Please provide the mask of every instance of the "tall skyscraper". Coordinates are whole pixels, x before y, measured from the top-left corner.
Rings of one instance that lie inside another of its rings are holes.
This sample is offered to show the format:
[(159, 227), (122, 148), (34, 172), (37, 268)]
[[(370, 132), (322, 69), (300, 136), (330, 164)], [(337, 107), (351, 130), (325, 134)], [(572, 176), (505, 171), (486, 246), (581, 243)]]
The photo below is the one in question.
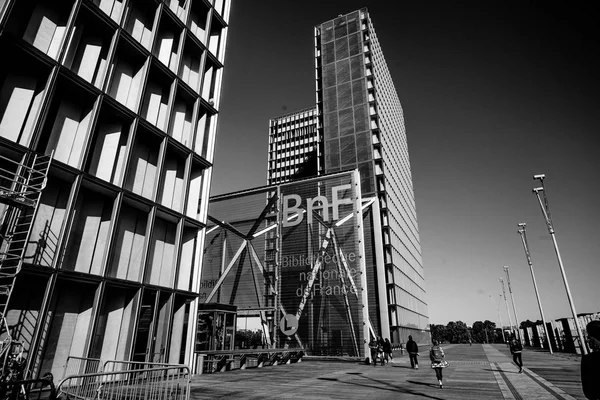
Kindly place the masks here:
[(4, 352), (6, 343), (19, 342), (28, 351), (27, 368), (33, 378), (51, 371), (60, 380), (68, 357), (74, 357), (192, 364), (202, 252), (230, 7), (230, 0), (99, 0), (89, 1), (1, 0), (0, 5), (0, 52), (4, 59), (0, 71), (0, 331)]
[(378, 232), (372, 237), (370, 249), (367, 249), (367, 265), (371, 264), (373, 275), (368, 276), (370, 316), (374, 328), (386, 336), (389, 332), (394, 342), (404, 342), (410, 333), (417, 340), (427, 340), (428, 315), (424, 285), (424, 275), (403, 111), (367, 9), (361, 9), (315, 26), (315, 63), (317, 74), (317, 106), (324, 145), (324, 174), (356, 168), (360, 171), (362, 199), (376, 196), (379, 215), (374, 215), (372, 221), (365, 221), (365, 225), (373, 224), (371, 231), (381, 231), (381, 245)]
[(267, 181), (269, 185), (317, 175), (323, 170), (323, 151), (318, 128), (317, 108), (313, 107), (285, 115), (269, 120), (269, 140), (268, 163)]

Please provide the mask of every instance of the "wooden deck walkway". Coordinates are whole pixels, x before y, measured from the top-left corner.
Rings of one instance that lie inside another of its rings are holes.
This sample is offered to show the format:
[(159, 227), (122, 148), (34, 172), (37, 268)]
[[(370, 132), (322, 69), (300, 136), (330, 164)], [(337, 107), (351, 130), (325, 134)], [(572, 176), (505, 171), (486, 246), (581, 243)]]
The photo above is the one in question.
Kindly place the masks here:
[(411, 370), (407, 355), (395, 350), (395, 362), (382, 366), (370, 366), (357, 362), (336, 360), (332, 361), (317, 361), (307, 357), (301, 363), (257, 369), (249, 369), (192, 377), (191, 399), (237, 398), (242, 399), (290, 399), (294, 398), (315, 399), (418, 399), (459, 400), (475, 398), (482, 400), (495, 399), (569, 400), (576, 399), (585, 400), (579, 382), (579, 356), (554, 354), (526, 348), (523, 355), (525, 373), (518, 374), (505, 345), (476, 345), (444, 345), (450, 366), (444, 370), (444, 388), (440, 390), (427, 356), (427, 349), (421, 349), (423, 356), (419, 370)]

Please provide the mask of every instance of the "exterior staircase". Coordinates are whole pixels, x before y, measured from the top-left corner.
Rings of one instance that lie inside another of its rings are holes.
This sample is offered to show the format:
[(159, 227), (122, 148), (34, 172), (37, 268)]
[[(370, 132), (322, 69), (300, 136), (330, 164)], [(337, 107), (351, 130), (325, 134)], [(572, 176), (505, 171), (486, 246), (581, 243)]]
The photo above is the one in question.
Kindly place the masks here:
[(1, 212), (0, 221), (0, 338), (4, 339), (0, 343), (0, 362), (4, 370), (15, 346), (22, 347), (20, 343), (14, 342), (6, 318), (9, 303), (17, 276), (21, 270), (30, 235), (31, 230), (42, 192), (46, 186), (48, 173), (52, 159), (52, 155), (48, 156), (26, 153), (19, 162), (0, 155), (0, 208)]

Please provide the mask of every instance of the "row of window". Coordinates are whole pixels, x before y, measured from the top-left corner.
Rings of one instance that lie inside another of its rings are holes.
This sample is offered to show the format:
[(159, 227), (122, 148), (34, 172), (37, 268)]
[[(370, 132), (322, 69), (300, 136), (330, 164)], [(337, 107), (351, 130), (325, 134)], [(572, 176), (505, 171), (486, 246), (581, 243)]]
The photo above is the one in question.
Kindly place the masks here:
[[(11, 328), (12, 339), (23, 344), (23, 348), (30, 350), (27, 359), (28, 369), (34, 377), (49, 372), (58, 377), (63, 377), (69, 357), (108, 360), (126, 360), (162, 363), (186, 363), (191, 346), (186, 344), (188, 319), (192, 297), (152, 288), (126, 287), (109, 283), (105, 285), (98, 282), (81, 281), (62, 273), (55, 282), (47, 275), (22, 273), (16, 280), (6, 321)], [(50, 309), (44, 310), (43, 304), (48, 304)]]
[(390, 306), (391, 311), (390, 316), (391, 321), (390, 322), (392, 327), (397, 326), (405, 327), (420, 330), (424, 330), (429, 328), (429, 321), (428, 317), (414, 312), (400, 306)]
[[(200, 224), (159, 206), (151, 206), (126, 192), (122, 194), (103, 185), (87, 176), (76, 178), (55, 167), (51, 172), (46, 188), (42, 193), (30, 231), (30, 238), (26, 247), (24, 260), (26, 264), (119, 279), (188, 291), (192, 290), (192, 279), (198, 264), (197, 240)], [(172, 196), (167, 176), (163, 176), (164, 185), (158, 190), (162, 197)], [(197, 213), (198, 202), (194, 203), (186, 205)], [(180, 202), (186, 197), (182, 194), (171, 201)], [(7, 205), (0, 205), (1, 212), (6, 209)]]
[(428, 311), (427, 308), (427, 304), (412, 295), (398, 286), (388, 287), (388, 305), (398, 305), (402, 307), (413, 311), (419, 314), (423, 315), (427, 315)]
[(316, 124), (314, 124), (306, 127), (294, 129), (289, 131), (285, 131), (285, 135), (274, 135), (272, 131), (269, 134), (269, 142), (271, 146), (276, 146), (280, 147), (295, 143), (305, 143), (309, 141), (313, 141), (318, 139), (317, 135)]

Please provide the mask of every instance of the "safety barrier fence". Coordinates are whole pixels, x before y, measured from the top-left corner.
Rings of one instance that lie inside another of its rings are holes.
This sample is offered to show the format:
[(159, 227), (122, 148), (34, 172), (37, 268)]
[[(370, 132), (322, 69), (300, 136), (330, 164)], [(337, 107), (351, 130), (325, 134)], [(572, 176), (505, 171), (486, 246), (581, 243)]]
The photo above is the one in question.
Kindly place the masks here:
[(199, 352), (197, 372), (201, 374), (221, 372), (237, 369), (244, 369), (252, 367), (260, 368), (266, 366), (270, 366), (300, 362), (305, 353), (303, 349), (249, 349), (247, 350), (228, 350)]
[(135, 399), (156, 400), (189, 400), (190, 388), (190, 371), (186, 366), (176, 365), (146, 368), (142, 363), (133, 363), (129, 365), (117, 362), (110, 365), (114, 367), (118, 366), (125, 368), (118, 371), (92, 373), (66, 377), (58, 386), (57, 390), (59, 397), (82, 400), (93, 399), (129, 400)]
[(69, 356), (65, 364), (65, 370), (64, 368), (63, 378), (76, 375), (92, 373), (98, 373), (103, 371), (102, 365), (102, 361), (100, 359), (92, 358), (88, 358)]

